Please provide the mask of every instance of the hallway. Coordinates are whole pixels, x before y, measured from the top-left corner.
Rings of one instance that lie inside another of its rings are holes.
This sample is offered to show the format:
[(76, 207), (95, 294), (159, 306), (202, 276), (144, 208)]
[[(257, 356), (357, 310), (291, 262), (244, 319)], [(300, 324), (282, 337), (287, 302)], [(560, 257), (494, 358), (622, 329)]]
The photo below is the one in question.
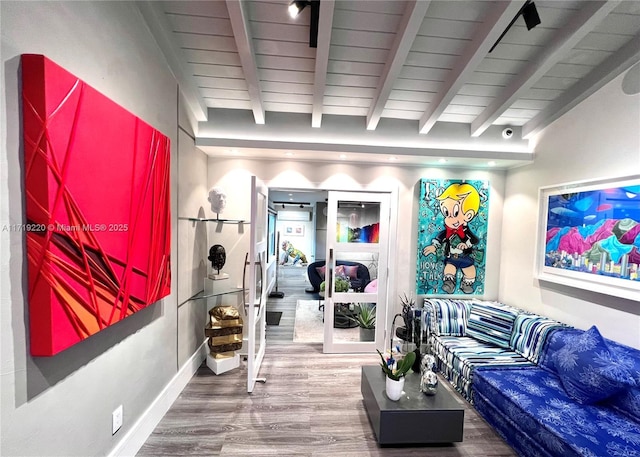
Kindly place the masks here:
[(278, 279), (278, 290), (285, 293), (283, 298), (269, 298), (267, 302), (267, 311), (282, 312), (282, 317), (278, 326), (267, 326), (267, 344), (293, 343), (296, 306), (298, 300), (310, 300), (316, 298), (317, 294), (306, 293), (305, 289), (310, 286), (306, 274), (307, 269), (306, 265), (301, 267), (290, 265), (279, 266)]

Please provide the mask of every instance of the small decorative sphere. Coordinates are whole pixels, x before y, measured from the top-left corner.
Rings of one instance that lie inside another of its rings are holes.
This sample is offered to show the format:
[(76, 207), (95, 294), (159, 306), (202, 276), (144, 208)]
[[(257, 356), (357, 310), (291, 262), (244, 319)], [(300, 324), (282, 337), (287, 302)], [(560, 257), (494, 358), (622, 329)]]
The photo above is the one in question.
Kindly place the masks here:
[(437, 367), (436, 362), (436, 357), (430, 354), (427, 354), (422, 357), (421, 362), (421, 372), (424, 372), (426, 370), (431, 371), (435, 371)]
[(420, 391), (427, 395), (435, 395), (437, 391), (438, 381), (437, 375), (433, 371), (427, 370), (422, 373), (420, 385)]

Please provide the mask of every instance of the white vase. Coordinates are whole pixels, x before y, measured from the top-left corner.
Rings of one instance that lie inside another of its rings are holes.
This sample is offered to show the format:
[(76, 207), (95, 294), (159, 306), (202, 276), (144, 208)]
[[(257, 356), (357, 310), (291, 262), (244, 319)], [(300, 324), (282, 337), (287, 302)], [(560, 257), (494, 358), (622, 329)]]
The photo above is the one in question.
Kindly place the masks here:
[(406, 378), (402, 377), (397, 381), (394, 380), (386, 376), (386, 394), (389, 399), (393, 401), (397, 401), (401, 398), (403, 390), (405, 379)]

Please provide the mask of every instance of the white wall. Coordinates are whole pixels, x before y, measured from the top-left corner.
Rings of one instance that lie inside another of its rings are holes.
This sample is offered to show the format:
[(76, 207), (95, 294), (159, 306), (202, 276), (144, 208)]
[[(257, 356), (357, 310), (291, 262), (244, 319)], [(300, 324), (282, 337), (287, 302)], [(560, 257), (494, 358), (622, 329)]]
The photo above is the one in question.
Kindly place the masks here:
[[(19, 98), (19, 54), (36, 53), (45, 55), (169, 137), (172, 145), (171, 193), (172, 229), (172, 292), (170, 296), (53, 357), (33, 358), (29, 355), (24, 238), (22, 233), (0, 231), (1, 430), (1, 455), (6, 456), (84, 456), (109, 454), (177, 372), (176, 335), (176, 197), (177, 86), (157, 46), (147, 30), (135, 4), (128, 2), (21, 2), (1, 1), (0, 5), (2, 38), (2, 82), (0, 122), (2, 142), (0, 156), (0, 226), (24, 223)], [(124, 426), (114, 437), (111, 433), (111, 413), (121, 403), (124, 407)]]
[[(249, 178), (254, 173), (270, 187), (279, 188), (342, 190), (384, 190), (397, 189), (398, 201), (391, 204), (397, 204), (399, 217), (397, 239), (392, 249), (390, 262), (395, 274), (395, 282), (391, 284), (390, 297), (392, 307), (400, 308), (398, 294), (415, 292), (417, 221), (418, 182), (421, 178), (488, 179), (491, 185), (487, 255), (485, 294), (486, 299), (496, 299), (498, 295), (498, 285), (500, 265), (500, 247), (504, 185), (504, 171), (467, 171), (459, 169), (404, 167), (340, 163), (336, 164), (322, 163), (209, 158), (209, 185), (221, 185), (228, 188), (229, 204), (234, 210), (228, 217), (243, 215), (248, 218)], [(229, 246), (245, 246), (236, 236), (225, 239)], [(232, 253), (236, 263), (243, 254), (241, 248)], [(228, 261), (230, 249), (226, 245)]]
[(537, 139), (535, 164), (512, 170), (507, 174), (501, 248), (500, 300), (542, 314), (583, 329), (595, 324), (605, 337), (640, 348), (640, 297), (635, 301), (621, 299), (568, 287), (552, 286), (548, 283), (539, 283), (533, 279), (534, 253), (537, 229), (538, 187), (568, 182), (640, 173), (640, 95), (624, 95), (621, 90), (622, 74), (544, 130)]
[(205, 218), (211, 206), (208, 201), (207, 170), (207, 156), (195, 146), (194, 134), (184, 104), (181, 103), (179, 113), (178, 152), (178, 219), (177, 223), (178, 261), (177, 285), (178, 313), (178, 366), (182, 366), (198, 349), (206, 339), (204, 335), (204, 328), (207, 322), (208, 310), (201, 300), (189, 300), (190, 297), (203, 290), (205, 278), (211, 269), (210, 263), (207, 258), (210, 246), (208, 240), (207, 223), (190, 221), (186, 218)]
[[(278, 257), (280, 260), (285, 253), (281, 248), (283, 242), (288, 241), (297, 249), (305, 254), (308, 263), (312, 263), (315, 259), (315, 245), (315, 223), (312, 219), (313, 214), (306, 210), (299, 210), (303, 217), (307, 215), (312, 216), (303, 221), (281, 220), (279, 214), (276, 223), (276, 231), (280, 231), (280, 246), (278, 246)], [(291, 235), (286, 233), (286, 227), (297, 227), (302, 226), (304, 231), (302, 236)], [(293, 262), (294, 258), (289, 257), (286, 262), (290, 263)], [(287, 212), (295, 212), (295, 210), (287, 210)]]

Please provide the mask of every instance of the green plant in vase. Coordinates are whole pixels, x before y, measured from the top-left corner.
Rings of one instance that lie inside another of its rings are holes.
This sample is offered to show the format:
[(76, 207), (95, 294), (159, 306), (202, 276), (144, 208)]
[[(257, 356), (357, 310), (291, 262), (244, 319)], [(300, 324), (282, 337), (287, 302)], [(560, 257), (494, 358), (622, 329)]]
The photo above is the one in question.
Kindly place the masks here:
[(416, 355), (414, 352), (408, 352), (401, 360), (397, 362), (396, 369), (392, 369), (393, 363), (389, 364), (381, 352), (377, 350), (382, 362), (381, 361), (381, 366), (386, 376), (394, 381), (398, 381), (405, 376), (405, 375), (411, 368), (415, 361)]
[(357, 324), (360, 328), (367, 329), (375, 329), (376, 319), (376, 308), (375, 304), (357, 304), (355, 311), (355, 317), (348, 316), (349, 319)]
[[(346, 292), (349, 290), (350, 286), (350, 282), (346, 279), (338, 277), (336, 277), (335, 280), (334, 291), (337, 292)], [(320, 290), (321, 292), (325, 292), (326, 285), (326, 281), (323, 281), (320, 285)]]

